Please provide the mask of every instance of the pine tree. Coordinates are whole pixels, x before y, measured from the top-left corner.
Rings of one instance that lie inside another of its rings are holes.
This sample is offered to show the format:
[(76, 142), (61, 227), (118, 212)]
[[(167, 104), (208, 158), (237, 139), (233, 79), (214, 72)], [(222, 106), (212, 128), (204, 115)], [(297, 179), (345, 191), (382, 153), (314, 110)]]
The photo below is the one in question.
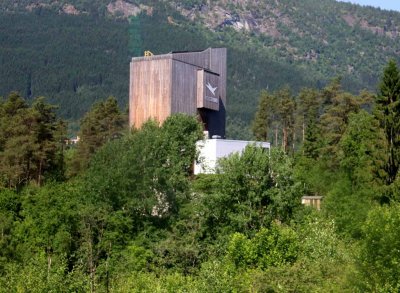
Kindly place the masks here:
[(109, 97), (106, 101), (100, 102), (94, 105), (90, 111), (85, 115), (81, 121), (81, 128), (79, 133), (80, 139), (73, 162), (72, 170), (70, 175), (74, 175), (86, 168), (92, 155), (103, 145), (113, 139), (120, 137), (125, 124), (124, 121), (123, 116), (114, 97)]
[(58, 140), (56, 136), (59, 131), (59, 122), (57, 119), (55, 112), (56, 107), (46, 103), (44, 97), (36, 98), (32, 106), (32, 110), (36, 118), (35, 142), (36, 146), (36, 150), (33, 155), (37, 168), (35, 176), (35, 179), (40, 186), (42, 184), (44, 172), (47, 170), (52, 170), (54, 171), (61, 167), (62, 162), (56, 160), (56, 156), (60, 147), (64, 142)]
[(388, 160), (387, 164), (388, 182), (390, 185), (395, 179), (399, 170), (400, 152), (400, 74), (396, 63), (394, 60), (390, 60), (384, 71), (378, 94), (376, 98), (376, 115), (380, 122), (385, 132), (388, 148)]
[(320, 151), (321, 146), (322, 148), (322, 139), (319, 124), (317, 124), (315, 119), (309, 119), (307, 122), (307, 127), (305, 132), (303, 146), (302, 145), (303, 154), (305, 157), (310, 158), (317, 159), (319, 155)]
[(6, 101), (1, 105), (0, 133), (1, 137), (0, 146), (0, 172), (3, 176), (0, 179), (7, 187), (14, 188), (18, 188), (32, 181), (40, 185), (42, 184), (45, 174), (55, 172), (59, 166), (55, 159), (56, 154), (59, 143), (56, 142), (55, 134), (57, 127), (57, 123), (54, 106), (45, 103), (44, 98), (36, 98), (31, 108), (17, 93), (11, 93)]
[(357, 113), (361, 108), (364, 102), (359, 96), (355, 96), (347, 92), (342, 91), (336, 84), (334, 80), (333, 85), (329, 85), (326, 90), (325, 88), (322, 95), (329, 96), (329, 103), (326, 107), (323, 115), (321, 115), (321, 130), (323, 135), (324, 145), (321, 150), (326, 159), (330, 162), (332, 168), (336, 168), (337, 164), (338, 144), (342, 136), (346, 129), (348, 122), (350, 113)]
[(293, 96), (291, 94), (290, 89), (287, 87), (275, 93), (279, 100), (278, 107), (278, 111), (282, 127), (282, 147), (285, 152), (288, 152), (291, 144), (292, 144), (292, 150), (294, 150), (295, 132), (294, 130), (295, 124), (294, 117), (296, 106)]
[(297, 123), (297, 127), (300, 127), (301, 131), (301, 142), (304, 143), (306, 138), (306, 133), (311, 125), (309, 124), (313, 124), (312, 128), (315, 126), (319, 115), (319, 108), (321, 103), (320, 98), (319, 92), (315, 89), (309, 88), (303, 88), (300, 92), (297, 98), (298, 105), (297, 110), (296, 117)]
[(252, 126), (253, 133), (256, 139), (263, 141), (268, 141), (272, 123), (276, 115), (276, 97), (272, 94), (266, 90), (262, 90), (260, 94), (258, 109), (254, 118)]

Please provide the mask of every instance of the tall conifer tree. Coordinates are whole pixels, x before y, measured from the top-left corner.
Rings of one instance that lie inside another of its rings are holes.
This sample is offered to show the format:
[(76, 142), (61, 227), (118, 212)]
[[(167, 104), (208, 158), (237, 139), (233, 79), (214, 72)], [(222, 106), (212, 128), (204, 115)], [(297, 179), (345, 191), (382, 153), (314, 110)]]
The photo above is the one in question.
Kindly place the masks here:
[(71, 175), (75, 175), (86, 168), (92, 155), (102, 146), (113, 139), (120, 137), (125, 124), (123, 114), (122, 114), (114, 97), (110, 97), (105, 101), (100, 102), (94, 105), (90, 111), (85, 115), (81, 121), (79, 136), (81, 137), (77, 147), (77, 151), (73, 160), (72, 163)]
[(260, 94), (259, 103), (258, 109), (254, 118), (252, 128), (254, 136), (257, 140), (268, 141), (271, 127), (273, 122), (276, 110), (276, 97), (272, 94), (266, 90), (262, 90)]
[(400, 153), (400, 75), (399, 70), (395, 61), (394, 60), (390, 60), (384, 71), (381, 83), (380, 84), (378, 94), (376, 98), (376, 115), (384, 129), (388, 145), (388, 160), (387, 164), (388, 184), (392, 183), (395, 179), (399, 169)]

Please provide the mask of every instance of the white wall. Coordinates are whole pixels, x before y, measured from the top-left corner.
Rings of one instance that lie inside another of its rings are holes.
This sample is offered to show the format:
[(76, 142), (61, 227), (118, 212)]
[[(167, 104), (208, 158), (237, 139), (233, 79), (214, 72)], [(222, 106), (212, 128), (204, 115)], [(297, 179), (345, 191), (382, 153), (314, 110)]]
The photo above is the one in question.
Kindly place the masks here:
[(231, 154), (237, 152), (241, 153), (247, 145), (252, 144), (265, 148), (270, 148), (270, 143), (266, 142), (243, 141), (239, 140), (212, 139), (206, 139), (197, 142), (196, 146), (199, 153), (198, 160), (194, 165), (194, 174), (208, 173), (209, 174), (215, 173), (216, 168), (218, 163), (218, 159), (229, 156)]

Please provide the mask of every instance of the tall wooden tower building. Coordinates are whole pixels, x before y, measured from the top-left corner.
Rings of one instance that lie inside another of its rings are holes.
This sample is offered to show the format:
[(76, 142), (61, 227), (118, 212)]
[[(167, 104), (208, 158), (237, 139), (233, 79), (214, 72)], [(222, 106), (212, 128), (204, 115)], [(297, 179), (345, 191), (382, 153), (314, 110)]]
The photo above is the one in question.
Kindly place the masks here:
[(190, 115), (197, 115), (203, 124), (210, 137), (217, 135), (225, 138), (226, 77), (227, 63), (227, 48), (210, 48), (199, 52), (174, 52), (167, 54), (132, 58), (130, 66), (129, 125), (138, 128), (151, 117), (162, 123), (167, 117), (174, 113), (186, 113)]

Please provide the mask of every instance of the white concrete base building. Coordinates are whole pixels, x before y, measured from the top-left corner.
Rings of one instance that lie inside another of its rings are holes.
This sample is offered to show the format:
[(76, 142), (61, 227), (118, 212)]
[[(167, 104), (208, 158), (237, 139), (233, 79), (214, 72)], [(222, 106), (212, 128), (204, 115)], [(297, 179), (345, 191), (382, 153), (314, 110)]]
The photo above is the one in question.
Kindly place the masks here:
[(267, 142), (243, 141), (239, 140), (229, 140), (216, 138), (214, 139), (205, 139), (197, 142), (196, 146), (199, 153), (198, 159), (194, 165), (194, 173), (195, 175), (203, 173), (207, 174), (211, 174), (215, 173), (218, 166), (218, 159), (226, 157), (236, 152), (241, 153), (245, 148), (248, 145), (254, 144), (261, 147), (269, 149), (271, 144)]

